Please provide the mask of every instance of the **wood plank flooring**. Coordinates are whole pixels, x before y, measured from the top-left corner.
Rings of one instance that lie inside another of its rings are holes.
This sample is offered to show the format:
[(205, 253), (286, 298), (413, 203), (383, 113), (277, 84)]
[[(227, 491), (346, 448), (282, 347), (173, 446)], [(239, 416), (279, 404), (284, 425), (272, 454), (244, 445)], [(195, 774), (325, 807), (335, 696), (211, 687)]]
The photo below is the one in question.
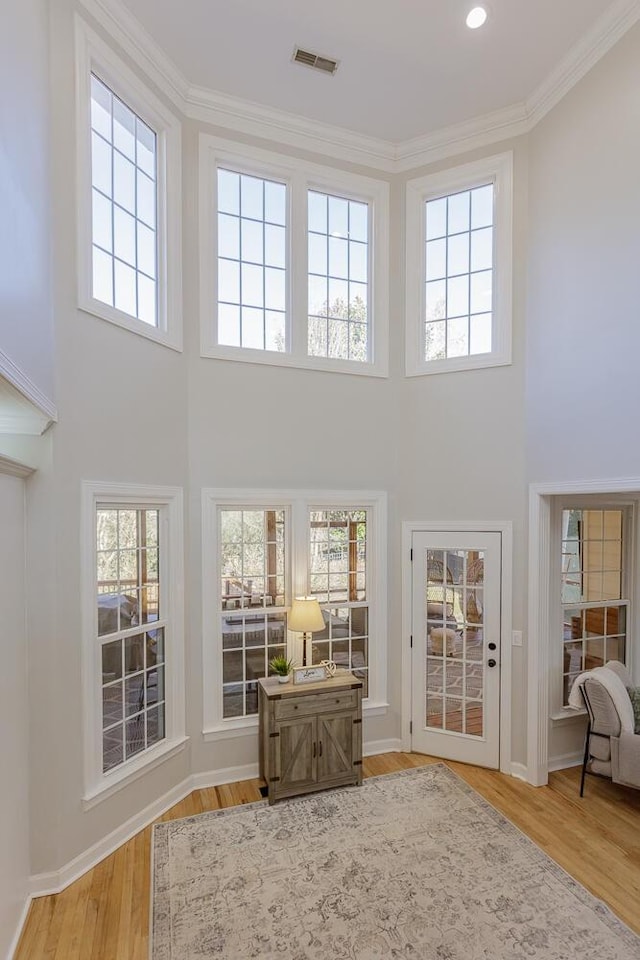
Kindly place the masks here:
[[(579, 767), (551, 774), (549, 787), (537, 788), (497, 772), (449, 762), (451, 768), (513, 822), (591, 892), (607, 903), (621, 919), (640, 934), (640, 792), (620, 787), (600, 778), (588, 777), (585, 798), (579, 799)], [(14, 960), (148, 960), (151, 827), (142, 831), (59, 895), (38, 898), (32, 905)], [(259, 800), (262, 781), (256, 779), (193, 792), (159, 819), (167, 820)], [(433, 758), (412, 754), (391, 753), (364, 759), (364, 776), (383, 774), (434, 762)]]

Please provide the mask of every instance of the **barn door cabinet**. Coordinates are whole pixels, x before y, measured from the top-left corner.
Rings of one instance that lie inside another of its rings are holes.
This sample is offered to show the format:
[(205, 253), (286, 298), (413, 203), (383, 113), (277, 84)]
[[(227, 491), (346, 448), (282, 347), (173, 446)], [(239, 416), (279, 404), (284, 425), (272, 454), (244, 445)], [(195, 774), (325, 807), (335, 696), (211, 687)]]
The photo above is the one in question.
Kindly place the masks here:
[(267, 783), (269, 804), (283, 798), (338, 786), (360, 784), (362, 780), (362, 681), (347, 672), (326, 680), (300, 685), (280, 684), (276, 678), (259, 679), (259, 727), (260, 775)]

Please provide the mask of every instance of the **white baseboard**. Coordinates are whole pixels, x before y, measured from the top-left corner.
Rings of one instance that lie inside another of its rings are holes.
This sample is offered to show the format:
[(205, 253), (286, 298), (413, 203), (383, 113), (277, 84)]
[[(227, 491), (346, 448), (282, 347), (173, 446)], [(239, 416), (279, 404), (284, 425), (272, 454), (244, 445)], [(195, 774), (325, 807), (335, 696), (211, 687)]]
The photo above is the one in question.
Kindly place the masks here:
[(518, 762), (511, 762), (510, 769), (510, 773), (512, 777), (516, 778), (525, 782), (529, 782), (528, 779), (528, 769), (526, 765)]
[(180, 783), (123, 824), (58, 870), (34, 875), (30, 878), (31, 896), (38, 897), (58, 893), (85, 873), (165, 812), (169, 808), (192, 792), (192, 777), (188, 777)]
[(191, 790), (204, 789), (238, 781), (253, 779), (259, 777), (259, 769), (257, 763), (240, 766), (224, 768), (217, 770), (194, 774), (191, 776), (192, 786)]
[(555, 757), (549, 759), (548, 768), (549, 772), (553, 772), (568, 768), (582, 765), (583, 761), (583, 752), (567, 754)]
[(363, 756), (370, 756), (384, 753), (395, 752), (401, 752), (403, 748), (401, 739), (385, 739), (387, 740), (368, 741), (363, 744)]
[(18, 945), (27, 917), (33, 897), (30, 893), (26, 899), (25, 903), (21, 912), (13, 938), (9, 946), (7, 956), (7, 960), (12, 960)]
[[(259, 777), (258, 763), (244, 765), (199, 773), (191, 775), (116, 829), (58, 870), (34, 875), (30, 879), (31, 898), (58, 893), (100, 862), (169, 809), (196, 789), (202, 789)], [(401, 741), (394, 739), (366, 742), (363, 752), (365, 756), (380, 753), (401, 751)]]

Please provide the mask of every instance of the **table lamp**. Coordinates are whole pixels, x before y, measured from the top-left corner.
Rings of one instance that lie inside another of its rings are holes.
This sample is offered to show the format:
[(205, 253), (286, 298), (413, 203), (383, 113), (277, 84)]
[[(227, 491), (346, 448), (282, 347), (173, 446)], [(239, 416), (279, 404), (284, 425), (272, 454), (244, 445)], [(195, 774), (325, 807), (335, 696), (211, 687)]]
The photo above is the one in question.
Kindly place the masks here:
[(290, 630), (303, 633), (303, 666), (307, 666), (307, 634), (324, 629), (325, 623), (322, 611), (316, 598), (307, 596), (294, 598), (288, 618), (287, 625)]

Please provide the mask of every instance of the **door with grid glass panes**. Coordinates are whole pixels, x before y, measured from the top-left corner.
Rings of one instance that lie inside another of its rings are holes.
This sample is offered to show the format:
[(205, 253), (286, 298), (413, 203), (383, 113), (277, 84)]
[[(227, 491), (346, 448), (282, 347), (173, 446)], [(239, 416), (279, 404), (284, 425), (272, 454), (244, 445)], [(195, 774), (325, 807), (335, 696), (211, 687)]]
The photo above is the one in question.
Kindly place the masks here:
[(418, 752), (492, 768), (499, 768), (501, 534), (497, 532), (414, 532), (412, 543), (412, 749)]

